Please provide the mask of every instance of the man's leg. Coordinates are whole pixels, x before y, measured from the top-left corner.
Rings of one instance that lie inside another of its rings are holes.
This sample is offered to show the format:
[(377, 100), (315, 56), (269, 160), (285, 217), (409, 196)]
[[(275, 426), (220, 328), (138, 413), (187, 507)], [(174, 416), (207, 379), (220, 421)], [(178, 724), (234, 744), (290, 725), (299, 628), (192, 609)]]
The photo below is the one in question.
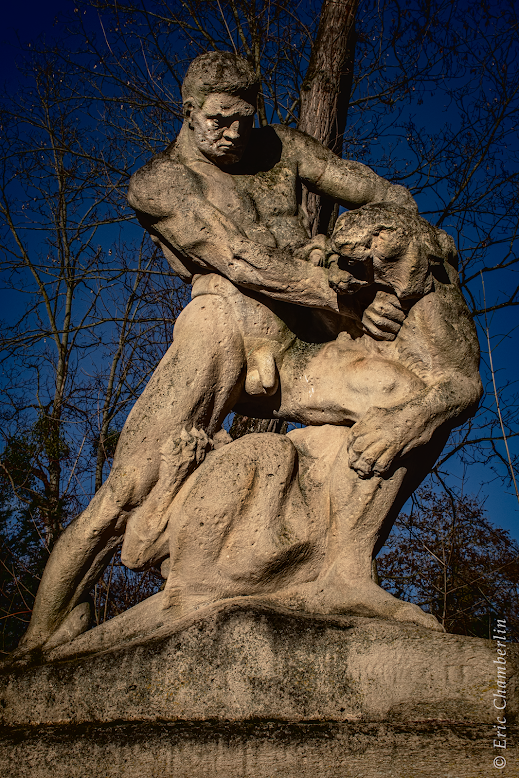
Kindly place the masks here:
[[(120, 437), (111, 473), (86, 510), (70, 524), (58, 541), (46, 566), (36, 599), (30, 626), (20, 645), (25, 650), (41, 646), (58, 627), (77, 604), (82, 601), (99, 577), (119, 543), (132, 512), (139, 511), (143, 521), (148, 516), (160, 523), (162, 516), (155, 512), (165, 511), (183, 481), (200, 459), (200, 445), (191, 438), (182, 445), (182, 431), (198, 428), (212, 436), (219, 428), (242, 390), (245, 370), (242, 336), (226, 301), (216, 295), (204, 295), (193, 300), (182, 313), (175, 326), (174, 341), (130, 414)], [(190, 449), (190, 462), (186, 465), (186, 449)], [(180, 454), (181, 466), (175, 460), (175, 454)]]

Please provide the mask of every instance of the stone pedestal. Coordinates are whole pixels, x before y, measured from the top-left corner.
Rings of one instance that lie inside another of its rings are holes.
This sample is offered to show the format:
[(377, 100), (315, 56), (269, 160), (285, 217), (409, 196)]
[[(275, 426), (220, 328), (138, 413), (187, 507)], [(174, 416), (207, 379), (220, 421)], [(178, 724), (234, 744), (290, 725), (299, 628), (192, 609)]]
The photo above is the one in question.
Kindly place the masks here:
[[(516, 738), (518, 647), (507, 646), (507, 708), (503, 713), (493, 706), (497, 672), (495, 644), (489, 641), (430, 632), (422, 627), (359, 617), (309, 617), (240, 600), (232, 600), (163, 627), (150, 640), (136, 638), (116, 650), (65, 658), (40, 666), (11, 668), (0, 677), (0, 713), (3, 726), (0, 774), (12, 778), (226, 778), (316, 778), (320, 776), (343, 778), (484, 778), (501, 775), (511, 778), (519, 777), (519, 760), (512, 746)], [(494, 749), (496, 718), (506, 714), (508, 749)], [(501, 771), (492, 766), (495, 755), (504, 755), (508, 764)]]

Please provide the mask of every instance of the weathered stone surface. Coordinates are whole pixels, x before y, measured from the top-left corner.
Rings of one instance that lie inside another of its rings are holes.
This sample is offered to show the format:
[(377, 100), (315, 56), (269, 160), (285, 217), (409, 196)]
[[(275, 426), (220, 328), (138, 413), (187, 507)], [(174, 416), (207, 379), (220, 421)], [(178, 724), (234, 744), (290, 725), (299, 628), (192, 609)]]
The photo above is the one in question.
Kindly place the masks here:
[[(476, 331), (458, 286), (454, 240), (419, 217), (416, 204), (405, 188), (388, 183), (363, 164), (341, 159), (310, 137), (286, 126), (253, 128), (258, 78), (247, 62), (229, 53), (210, 52), (192, 62), (183, 87), (184, 123), (176, 140), (131, 177), (128, 199), (139, 219), (179, 275), (193, 283), (193, 299), (175, 323), (174, 341), (132, 410), (119, 439), (111, 473), (83, 514), (68, 526), (54, 548), (43, 575), (29, 628), (18, 653), (54, 648), (89, 628), (85, 600), (122, 539), (121, 561), (132, 569), (159, 566), (167, 580), (165, 604), (181, 616), (204, 604), (238, 596), (259, 595), (302, 612), (339, 613), (389, 618), (441, 629), (436, 619), (416, 606), (398, 601), (371, 580), (371, 562), (383, 543), (401, 506), (429, 471), (452, 428), (474, 413), (481, 392)], [(282, 440), (274, 435), (235, 442), (215, 451), (223, 420), (233, 409), (255, 416), (300, 422), (308, 428)], [(303, 185), (351, 210), (340, 217), (331, 236), (311, 236), (302, 202)]]
[[(60, 778), (120, 776), (224, 776), (260, 778), (277, 775), (316, 775), (408, 778), (414, 776), (472, 778), (492, 775), (492, 739), (496, 717), (492, 694), (496, 689), (495, 648), (490, 641), (435, 633), (417, 626), (360, 618), (306, 617), (244, 601), (233, 601), (164, 627), (151, 641), (135, 640), (120, 650), (27, 668), (15, 668), (1, 677), (0, 691), (3, 744), (4, 775)], [(517, 722), (519, 649), (507, 647), (507, 735), (511, 737)], [(515, 752), (508, 749), (509, 768), (505, 775), (513, 776)]]
[[(18, 729), (8, 733), (4, 743), (6, 755), (0, 752), (0, 769), (11, 778), (170, 778), (318, 778), (322, 776), (329, 778), (488, 778), (494, 774), (514, 778), (518, 776), (516, 751), (507, 754), (509, 760), (505, 770), (495, 770), (492, 763), (492, 727), (436, 722), (401, 725), (379, 724), (291, 724), (275, 722), (220, 723), (210, 722), (191, 725), (163, 722), (152, 724), (122, 724), (106, 727), (96, 725)], [(519, 735), (519, 728), (514, 728), (512, 735)]]

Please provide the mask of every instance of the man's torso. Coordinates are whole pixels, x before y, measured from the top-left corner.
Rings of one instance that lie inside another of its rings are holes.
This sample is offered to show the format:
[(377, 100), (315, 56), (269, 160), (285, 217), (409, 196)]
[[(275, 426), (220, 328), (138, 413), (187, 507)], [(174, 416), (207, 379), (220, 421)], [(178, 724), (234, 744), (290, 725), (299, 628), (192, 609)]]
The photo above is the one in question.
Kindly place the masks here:
[(290, 133), (282, 128), (266, 127), (253, 131), (246, 151), (241, 161), (224, 171), (209, 162), (184, 160), (174, 145), (170, 152), (172, 161), (183, 163), (197, 179), (201, 195), (237, 226), (251, 240), (273, 248), (294, 248), (302, 245), (308, 240), (309, 234), (306, 215), (301, 206), (301, 183), (299, 179), (297, 154)]

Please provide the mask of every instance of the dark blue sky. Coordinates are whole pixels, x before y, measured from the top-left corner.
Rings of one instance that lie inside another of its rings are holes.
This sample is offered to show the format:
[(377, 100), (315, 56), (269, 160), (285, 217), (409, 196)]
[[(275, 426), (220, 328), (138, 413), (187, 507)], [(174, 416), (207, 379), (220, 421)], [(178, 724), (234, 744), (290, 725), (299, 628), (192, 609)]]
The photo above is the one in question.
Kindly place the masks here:
[(16, 2), (12, 0), (3, 8), (2, 16), (3, 22), (0, 35), (1, 49), (2, 80), (8, 81), (17, 74), (12, 60), (17, 56), (18, 41), (25, 44), (41, 34), (51, 35), (55, 27), (55, 18), (63, 12), (73, 12), (76, 5), (73, 0), (47, 0), (43, 2), (36, 0), (23, 0), (23, 2)]

